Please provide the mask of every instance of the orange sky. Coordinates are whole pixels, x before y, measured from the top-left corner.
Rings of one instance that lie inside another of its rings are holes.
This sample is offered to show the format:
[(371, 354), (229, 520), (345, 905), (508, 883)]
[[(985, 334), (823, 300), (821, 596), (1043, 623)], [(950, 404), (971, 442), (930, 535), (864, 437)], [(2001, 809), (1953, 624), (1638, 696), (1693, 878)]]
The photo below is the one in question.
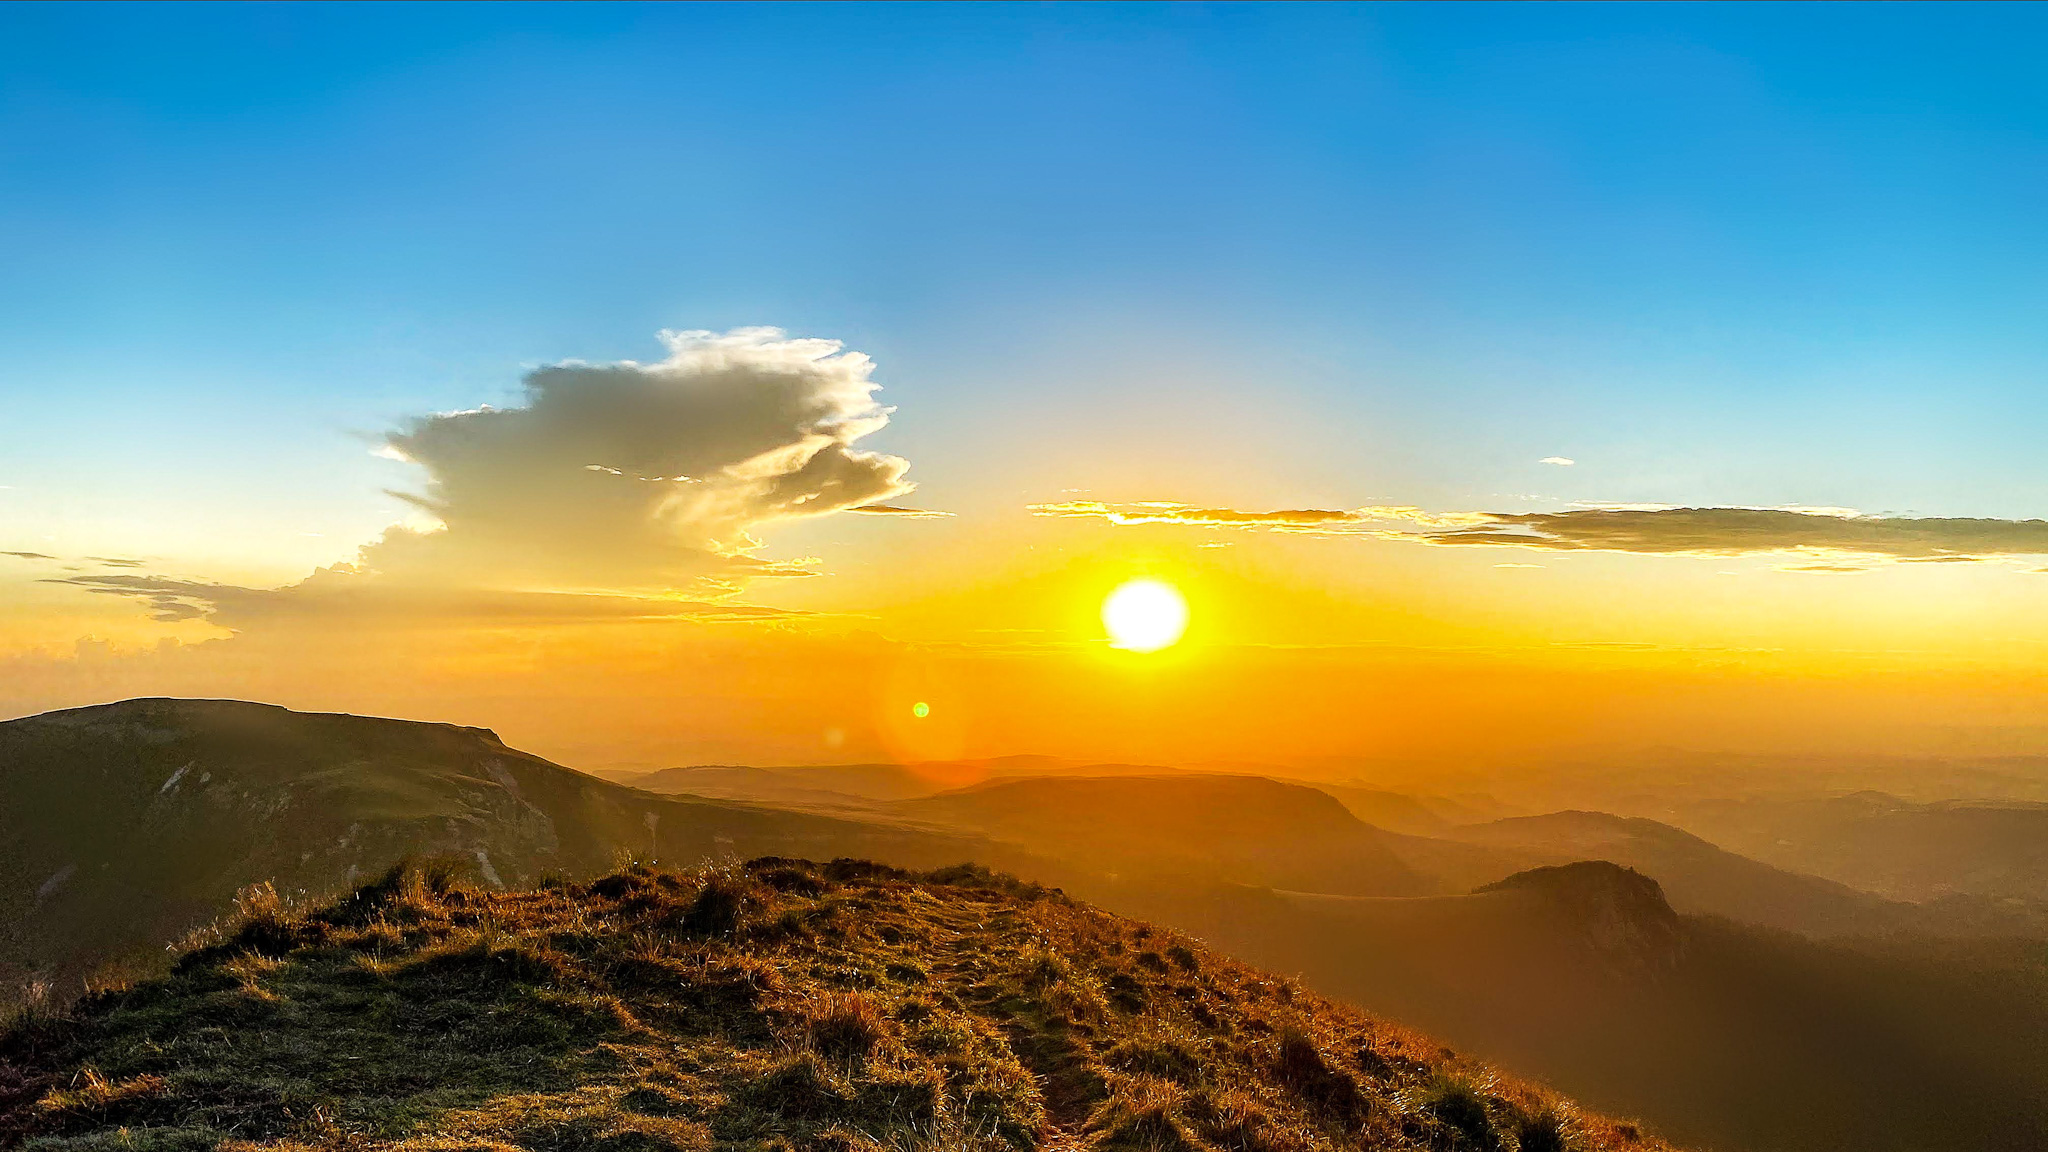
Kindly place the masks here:
[[(486, 725), (514, 742), (576, 763), (803, 762), (1033, 753), (1160, 762), (1556, 756), (1580, 748), (1680, 747), (1761, 751), (2013, 751), (2048, 721), (2037, 670), (2046, 630), (2028, 610), (2043, 578), (1996, 565), (1889, 565), (1850, 575), (1779, 571), (1783, 558), (1571, 555), (1038, 519), (1019, 512), (1008, 519), (816, 522), (788, 535), (843, 538), (816, 576), (756, 581), (733, 599), (794, 610), (776, 619), (616, 620), (599, 623), (294, 619), (230, 634), (204, 621), (150, 623), (132, 599), (25, 581), (7, 609), (6, 704), (16, 712), (139, 694), (224, 695)], [(1143, 575), (1171, 582), (1189, 599), (1193, 619), (1181, 644), (1149, 655), (1110, 649), (1099, 618), (1100, 599), (1124, 579)]]
[[(1098, 468), (1063, 456), (925, 483), (908, 459), (868, 447), (896, 411), (878, 403), (869, 360), (832, 342), (749, 330), (663, 334), (670, 354), (658, 362), (567, 362), (530, 371), (518, 402), (428, 414), (401, 423), (373, 445), (395, 482), (350, 538), (262, 531), (198, 505), (176, 523), (46, 518), (0, 561), (0, 708), (13, 714), (137, 695), (219, 695), (491, 726), (511, 741), (580, 765), (924, 759), (1030, 753), (1162, 763), (1257, 762), (1363, 772), (1405, 762), (1511, 761), (1655, 747), (1756, 751), (2003, 751), (2027, 747), (2047, 718), (2037, 689), (2048, 646), (2048, 525), (2029, 520), (1865, 516), (1851, 510), (1546, 503), (1546, 510), (1435, 509), (1331, 498), (1327, 484), (1289, 484), (1285, 438), (1158, 443)], [(1110, 591), (1140, 576), (1173, 585), (1190, 606), (1185, 637), (1158, 653), (1112, 649), (1099, 612)], [(1531, 461), (1554, 474), (1577, 464)]]

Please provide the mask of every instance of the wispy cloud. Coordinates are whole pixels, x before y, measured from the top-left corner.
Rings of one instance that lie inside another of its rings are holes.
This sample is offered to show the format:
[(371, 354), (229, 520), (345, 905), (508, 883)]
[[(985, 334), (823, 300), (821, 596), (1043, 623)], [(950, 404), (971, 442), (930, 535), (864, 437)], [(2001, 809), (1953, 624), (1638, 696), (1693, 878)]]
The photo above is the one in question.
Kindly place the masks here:
[(846, 512), (890, 516), (915, 519), (932, 518), (951, 518), (955, 513), (936, 510), (881, 504), (873, 504), (847, 508)]
[(59, 557), (39, 552), (29, 551), (0, 551), (0, 555), (3, 555), (20, 559), (31, 560), (54, 561)]
[(1866, 516), (1839, 508), (1670, 507), (1657, 505), (1609, 505), (1536, 513), (1482, 512), (1429, 513), (1410, 507), (1383, 506), (1346, 510), (1292, 510), (1253, 512), (1158, 501), (1112, 504), (1091, 500), (1029, 506), (1035, 515), (1097, 518), (1119, 525), (1164, 524), (1368, 536), (1448, 546), (1503, 546), (1552, 551), (1593, 551), (1669, 555), (1724, 556), (1771, 553), (1817, 553), (1868, 556), (1915, 563), (1957, 563), (2012, 556), (2048, 555), (2048, 520)]
[(492, 590), (390, 585), (356, 578), (346, 570), (328, 569), (298, 584), (271, 590), (152, 576), (122, 575), (80, 576), (51, 581), (80, 587), (95, 593), (124, 596), (147, 601), (152, 619), (171, 622), (207, 617), (232, 627), (290, 622), (304, 625), (354, 627), (365, 624), (522, 623), (707, 617), (758, 618), (792, 614), (764, 607), (648, 595)]
[(1485, 523), (1487, 513), (1432, 514), (1409, 506), (1373, 506), (1347, 510), (1307, 509), (1252, 511), (1198, 506), (1167, 501), (1145, 501), (1117, 504), (1089, 500), (1034, 504), (1026, 507), (1036, 516), (1102, 519), (1117, 525), (1168, 524), (1230, 528), (1262, 528), (1279, 531), (1346, 534), (1399, 532), (1399, 526), (1448, 527)]
[(1490, 523), (1429, 535), (1432, 543), (1665, 554), (1722, 555), (1800, 551), (1869, 555), (1899, 560), (1953, 562), (2000, 556), (2048, 554), (2048, 520), (1858, 516), (1841, 510), (1704, 507), (1653, 509), (1574, 509), (1556, 513), (1491, 513)]
[(1550, 456), (1537, 461), (1542, 464), (1560, 466), (1574, 466), (1577, 462), (1572, 459), (1559, 456)]

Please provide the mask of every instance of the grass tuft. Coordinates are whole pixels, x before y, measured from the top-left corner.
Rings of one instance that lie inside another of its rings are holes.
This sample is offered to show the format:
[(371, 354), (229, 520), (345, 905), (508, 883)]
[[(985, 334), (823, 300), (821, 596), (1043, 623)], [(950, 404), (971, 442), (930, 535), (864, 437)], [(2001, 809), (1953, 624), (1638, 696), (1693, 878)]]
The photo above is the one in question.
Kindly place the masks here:
[(1279, 1035), (1277, 1061), (1279, 1079), (1316, 1113), (1342, 1124), (1355, 1123), (1366, 1114), (1367, 1102), (1356, 1081), (1347, 1073), (1328, 1060), (1312, 1034), (1298, 1026), (1288, 1026)]
[(840, 994), (830, 992), (816, 1001), (806, 1023), (807, 1038), (818, 1052), (831, 1059), (859, 1059), (869, 1056), (888, 1034), (888, 1021), (878, 1004), (868, 996), (858, 993)]
[(1516, 1152), (1567, 1152), (1571, 1142), (1568, 1121), (1556, 1112), (1546, 1110), (1534, 1116), (1522, 1117), (1516, 1124)]
[(1427, 1111), (1446, 1128), (1452, 1138), (1454, 1147), (1482, 1152), (1498, 1152), (1502, 1145), (1499, 1132), (1488, 1112), (1484, 1097), (1470, 1085), (1459, 1081), (1445, 1079), (1433, 1086), (1426, 1100)]

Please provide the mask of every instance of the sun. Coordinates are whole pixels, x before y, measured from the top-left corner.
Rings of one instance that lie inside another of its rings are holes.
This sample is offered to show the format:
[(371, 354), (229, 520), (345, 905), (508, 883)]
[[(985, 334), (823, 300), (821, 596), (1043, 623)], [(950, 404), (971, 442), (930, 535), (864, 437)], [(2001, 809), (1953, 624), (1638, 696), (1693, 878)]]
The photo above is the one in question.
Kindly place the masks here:
[(1128, 581), (1117, 587), (1103, 602), (1101, 615), (1114, 647), (1137, 652), (1157, 651), (1178, 642), (1186, 628), (1189, 612), (1187, 602), (1174, 587), (1157, 579), (1141, 578)]

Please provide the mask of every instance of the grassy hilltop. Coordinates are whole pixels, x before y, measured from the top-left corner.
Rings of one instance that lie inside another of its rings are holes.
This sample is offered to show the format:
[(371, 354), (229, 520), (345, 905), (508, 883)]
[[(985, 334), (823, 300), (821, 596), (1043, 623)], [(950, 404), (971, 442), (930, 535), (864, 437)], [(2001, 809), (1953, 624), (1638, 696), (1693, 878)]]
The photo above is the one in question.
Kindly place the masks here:
[(510, 893), (460, 882), (444, 871), (397, 871), (319, 910), (291, 909), (262, 888), (162, 979), (90, 996), (65, 1017), (26, 1017), (0, 1038), (0, 1146), (59, 1152), (333, 1147), (638, 1152), (666, 1149), (1135, 1149), (1249, 1152), (1366, 1148), (1543, 1152), (1665, 1147), (1637, 1132), (1377, 1020), (1155, 928), (1117, 918), (1057, 893), (968, 868), (919, 875), (846, 860), (823, 866), (775, 858), (683, 874), (641, 869)]
[(660, 796), (606, 782), (507, 746), (486, 729), (348, 715), (305, 713), (241, 701), (145, 699), (0, 722), (0, 985), (13, 986), (32, 973), (68, 994), (102, 962), (149, 972), (165, 943), (219, 916), (240, 889), (259, 882), (323, 898), (347, 891), (407, 856), (460, 855), (492, 882), (527, 887), (549, 872), (586, 877), (615, 866), (621, 857), (686, 860), (767, 855), (872, 858), (918, 868), (968, 858), (1015, 865), (984, 841), (934, 830), (685, 796)]

